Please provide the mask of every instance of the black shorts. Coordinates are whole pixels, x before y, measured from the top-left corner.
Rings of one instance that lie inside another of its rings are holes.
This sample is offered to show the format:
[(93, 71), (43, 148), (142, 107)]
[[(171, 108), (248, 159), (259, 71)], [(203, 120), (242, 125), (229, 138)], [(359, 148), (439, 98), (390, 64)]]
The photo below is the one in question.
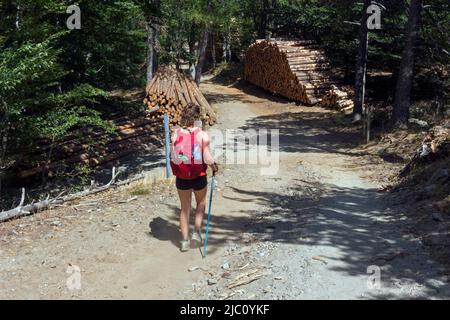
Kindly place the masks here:
[(207, 187), (208, 182), (206, 176), (201, 176), (197, 178), (192, 180), (186, 180), (178, 178), (176, 178), (176, 185), (177, 189), (182, 190), (190, 190), (192, 189), (196, 191), (202, 190)]

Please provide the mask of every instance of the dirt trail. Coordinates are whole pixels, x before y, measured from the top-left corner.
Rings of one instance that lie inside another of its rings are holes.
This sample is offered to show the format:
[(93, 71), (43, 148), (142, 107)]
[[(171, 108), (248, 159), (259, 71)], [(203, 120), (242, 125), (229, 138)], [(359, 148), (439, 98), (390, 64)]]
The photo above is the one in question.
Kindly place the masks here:
[[(225, 165), (218, 177), (207, 260), (202, 258), (199, 251), (194, 249), (184, 255), (178, 252), (178, 203), (172, 182), (158, 182), (150, 192), (126, 203), (120, 201), (132, 198), (128, 191), (117, 191), (84, 200), (75, 207), (63, 207), (0, 225), (0, 298), (77, 299), (105, 298), (146, 299), (214, 298), (261, 299), (362, 299), (383, 297), (388, 298), (449, 298), (449, 285), (443, 269), (429, 257), (419, 241), (408, 235), (408, 221), (387, 196), (379, 192), (380, 183), (367, 180), (367, 167), (362, 166), (364, 155), (350, 150), (356, 134), (343, 132), (327, 111), (316, 108), (299, 107), (271, 97), (255, 89), (227, 87), (207, 81), (201, 88), (219, 114), (220, 122), (216, 129), (280, 129), (280, 167), (277, 176), (262, 176), (257, 165)], [(69, 264), (79, 266), (81, 270), (81, 289), (70, 291), (65, 283), (70, 275), (66, 273)], [(380, 266), (381, 288), (370, 289), (367, 284), (369, 266)], [(237, 285), (243, 280), (254, 281), (248, 284)], [(237, 156), (247, 150), (235, 150)], [(225, 144), (235, 143), (232, 139)]]

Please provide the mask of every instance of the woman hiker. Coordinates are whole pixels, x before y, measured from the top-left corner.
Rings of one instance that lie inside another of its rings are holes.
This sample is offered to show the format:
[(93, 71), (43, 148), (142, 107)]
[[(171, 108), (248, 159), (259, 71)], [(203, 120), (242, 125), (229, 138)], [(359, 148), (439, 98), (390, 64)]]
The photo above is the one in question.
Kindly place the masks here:
[[(172, 135), (171, 165), (173, 173), (176, 177), (176, 184), (181, 204), (180, 222), (181, 236), (180, 251), (185, 252), (189, 250), (191, 241), (195, 241), (198, 245), (202, 245), (202, 239), (201, 232), (206, 206), (207, 185), (208, 185), (206, 172), (209, 164), (214, 174), (218, 171), (218, 167), (210, 153), (210, 138), (208, 134), (202, 130), (200, 108), (197, 104), (189, 103), (183, 111), (180, 122), (181, 128), (176, 129)], [(194, 230), (189, 239), (189, 220), (191, 208), (192, 193), (195, 197), (196, 203), (195, 223)]]

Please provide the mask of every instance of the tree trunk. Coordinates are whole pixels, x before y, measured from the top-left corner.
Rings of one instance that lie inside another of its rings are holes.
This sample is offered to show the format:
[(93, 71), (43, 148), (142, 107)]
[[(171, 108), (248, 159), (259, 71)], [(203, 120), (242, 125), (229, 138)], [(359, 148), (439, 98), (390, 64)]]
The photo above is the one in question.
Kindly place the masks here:
[(17, 4), (16, 9), (17, 10), (16, 13), (15, 27), (18, 32), (20, 29), (20, 4)]
[(176, 31), (176, 35), (175, 38), (177, 43), (176, 46), (176, 70), (179, 71), (181, 70), (182, 52), (183, 42), (180, 35), (181, 35), (181, 31), (180, 29)]
[(6, 154), (8, 142), (8, 138), (9, 126), (8, 124), (9, 120), (9, 116), (6, 102), (0, 99), (1, 104), (0, 105), (0, 199), (2, 192), (2, 185), (3, 173), (2, 171), (6, 165)]
[(222, 50), (222, 63), (226, 63), (227, 61), (227, 35), (225, 34), (223, 35)]
[(268, 0), (262, 0), (262, 8), (260, 16), (258, 32), (258, 37), (261, 39), (265, 39), (267, 35), (267, 20)]
[[(229, 48), (230, 44), (229, 43), (230, 35), (229, 37), (230, 31), (230, 25), (228, 24), (226, 28), (226, 30), (222, 35), (223, 38), (221, 39), (223, 40), (222, 45), (222, 57), (221, 59), (222, 63), (226, 63), (229, 62), (228, 56)], [(226, 4), (225, 6), (226, 0), (221, 0), (222, 7), (226, 10)]]
[(402, 59), (400, 67), (399, 76), (396, 87), (396, 91), (394, 105), (394, 117), (395, 125), (400, 128), (407, 128), (410, 113), (411, 91), (413, 83), (414, 67), (414, 48), (418, 38), (420, 19), (421, 21), (422, 0), (411, 0), (408, 23), (406, 28), (405, 41), (405, 46), (402, 55)]
[(198, 87), (200, 86), (201, 77), (203, 68), (205, 62), (206, 54), (206, 49), (208, 42), (209, 33), (206, 27), (203, 32), (202, 37), (199, 44), (199, 54), (198, 61), (197, 65), (195, 69), (195, 81)]
[(371, 4), (371, 0), (364, 0), (360, 24), (359, 45), (357, 62), (356, 66), (355, 85), (354, 109), (353, 113), (354, 121), (360, 121), (362, 118), (363, 109), (365, 93), (366, 73), (367, 63), (368, 41), (368, 29), (367, 24), (368, 16), (367, 9)]
[(274, 13), (276, 10), (277, 0), (271, 0), (270, 2), (270, 6), (267, 18), (268, 38), (270, 38), (274, 37), (274, 33), (275, 27), (274, 22), (275, 24)]
[(215, 34), (213, 31), (211, 34), (211, 49), (212, 61), (212, 65), (213, 69), (215, 69), (217, 64), (216, 55), (216, 39)]
[(223, 36), (223, 43), (222, 47), (223, 51), (222, 56), (222, 61), (223, 63), (230, 62), (231, 60), (231, 51), (230, 36), (230, 32), (229, 27), (228, 29), (224, 35)]
[(45, 164), (41, 173), (41, 187), (44, 187), (47, 182), (47, 169), (50, 163), (51, 163), (51, 159), (53, 151), (55, 144), (55, 138), (53, 137), (51, 142), (49, 151), (46, 158)]
[(156, 68), (155, 64), (156, 50), (155, 51), (156, 44), (156, 40), (157, 34), (156, 30), (154, 23), (150, 22), (148, 26), (148, 32), (147, 45), (148, 49), (147, 54), (147, 71), (146, 73), (147, 83), (149, 83), (153, 77), (153, 74)]
[(6, 147), (8, 140), (7, 133), (5, 132), (1, 132), (0, 137), (0, 162), (0, 199), (2, 195), (3, 170), (4, 169), (6, 162), (5, 164), (6, 158)]
[(149, 83), (153, 77), (153, 75), (157, 67), (157, 54), (156, 49), (157, 39), (159, 31), (159, 22), (160, 0), (155, 0), (150, 4), (152, 5), (148, 14), (148, 24), (147, 47), (147, 69), (146, 73), (147, 83)]
[[(196, 49), (196, 39), (195, 32), (196, 26), (195, 22), (192, 22), (190, 30), (189, 39), (188, 41), (189, 51), (191, 57), (195, 57), (197, 56)], [(195, 79), (196, 74), (195, 73), (195, 63), (190, 60), (189, 63), (189, 71), (191, 75), (192, 79)]]

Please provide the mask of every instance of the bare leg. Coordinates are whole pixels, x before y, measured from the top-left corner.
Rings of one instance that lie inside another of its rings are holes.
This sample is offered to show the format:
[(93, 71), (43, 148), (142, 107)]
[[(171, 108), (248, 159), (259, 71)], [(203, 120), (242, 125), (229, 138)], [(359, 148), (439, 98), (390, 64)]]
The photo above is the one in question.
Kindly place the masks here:
[(196, 202), (197, 203), (195, 219), (195, 230), (197, 231), (201, 231), (204, 215), (205, 214), (206, 202), (207, 188), (198, 191), (194, 191)]
[(188, 240), (189, 238), (189, 219), (191, 207), (192, 194), (192, 190), (179, 190), (178, 188), (178, 192), (181, 204), (180, 223), (180, 227), (182, 235), (182, 240)]

